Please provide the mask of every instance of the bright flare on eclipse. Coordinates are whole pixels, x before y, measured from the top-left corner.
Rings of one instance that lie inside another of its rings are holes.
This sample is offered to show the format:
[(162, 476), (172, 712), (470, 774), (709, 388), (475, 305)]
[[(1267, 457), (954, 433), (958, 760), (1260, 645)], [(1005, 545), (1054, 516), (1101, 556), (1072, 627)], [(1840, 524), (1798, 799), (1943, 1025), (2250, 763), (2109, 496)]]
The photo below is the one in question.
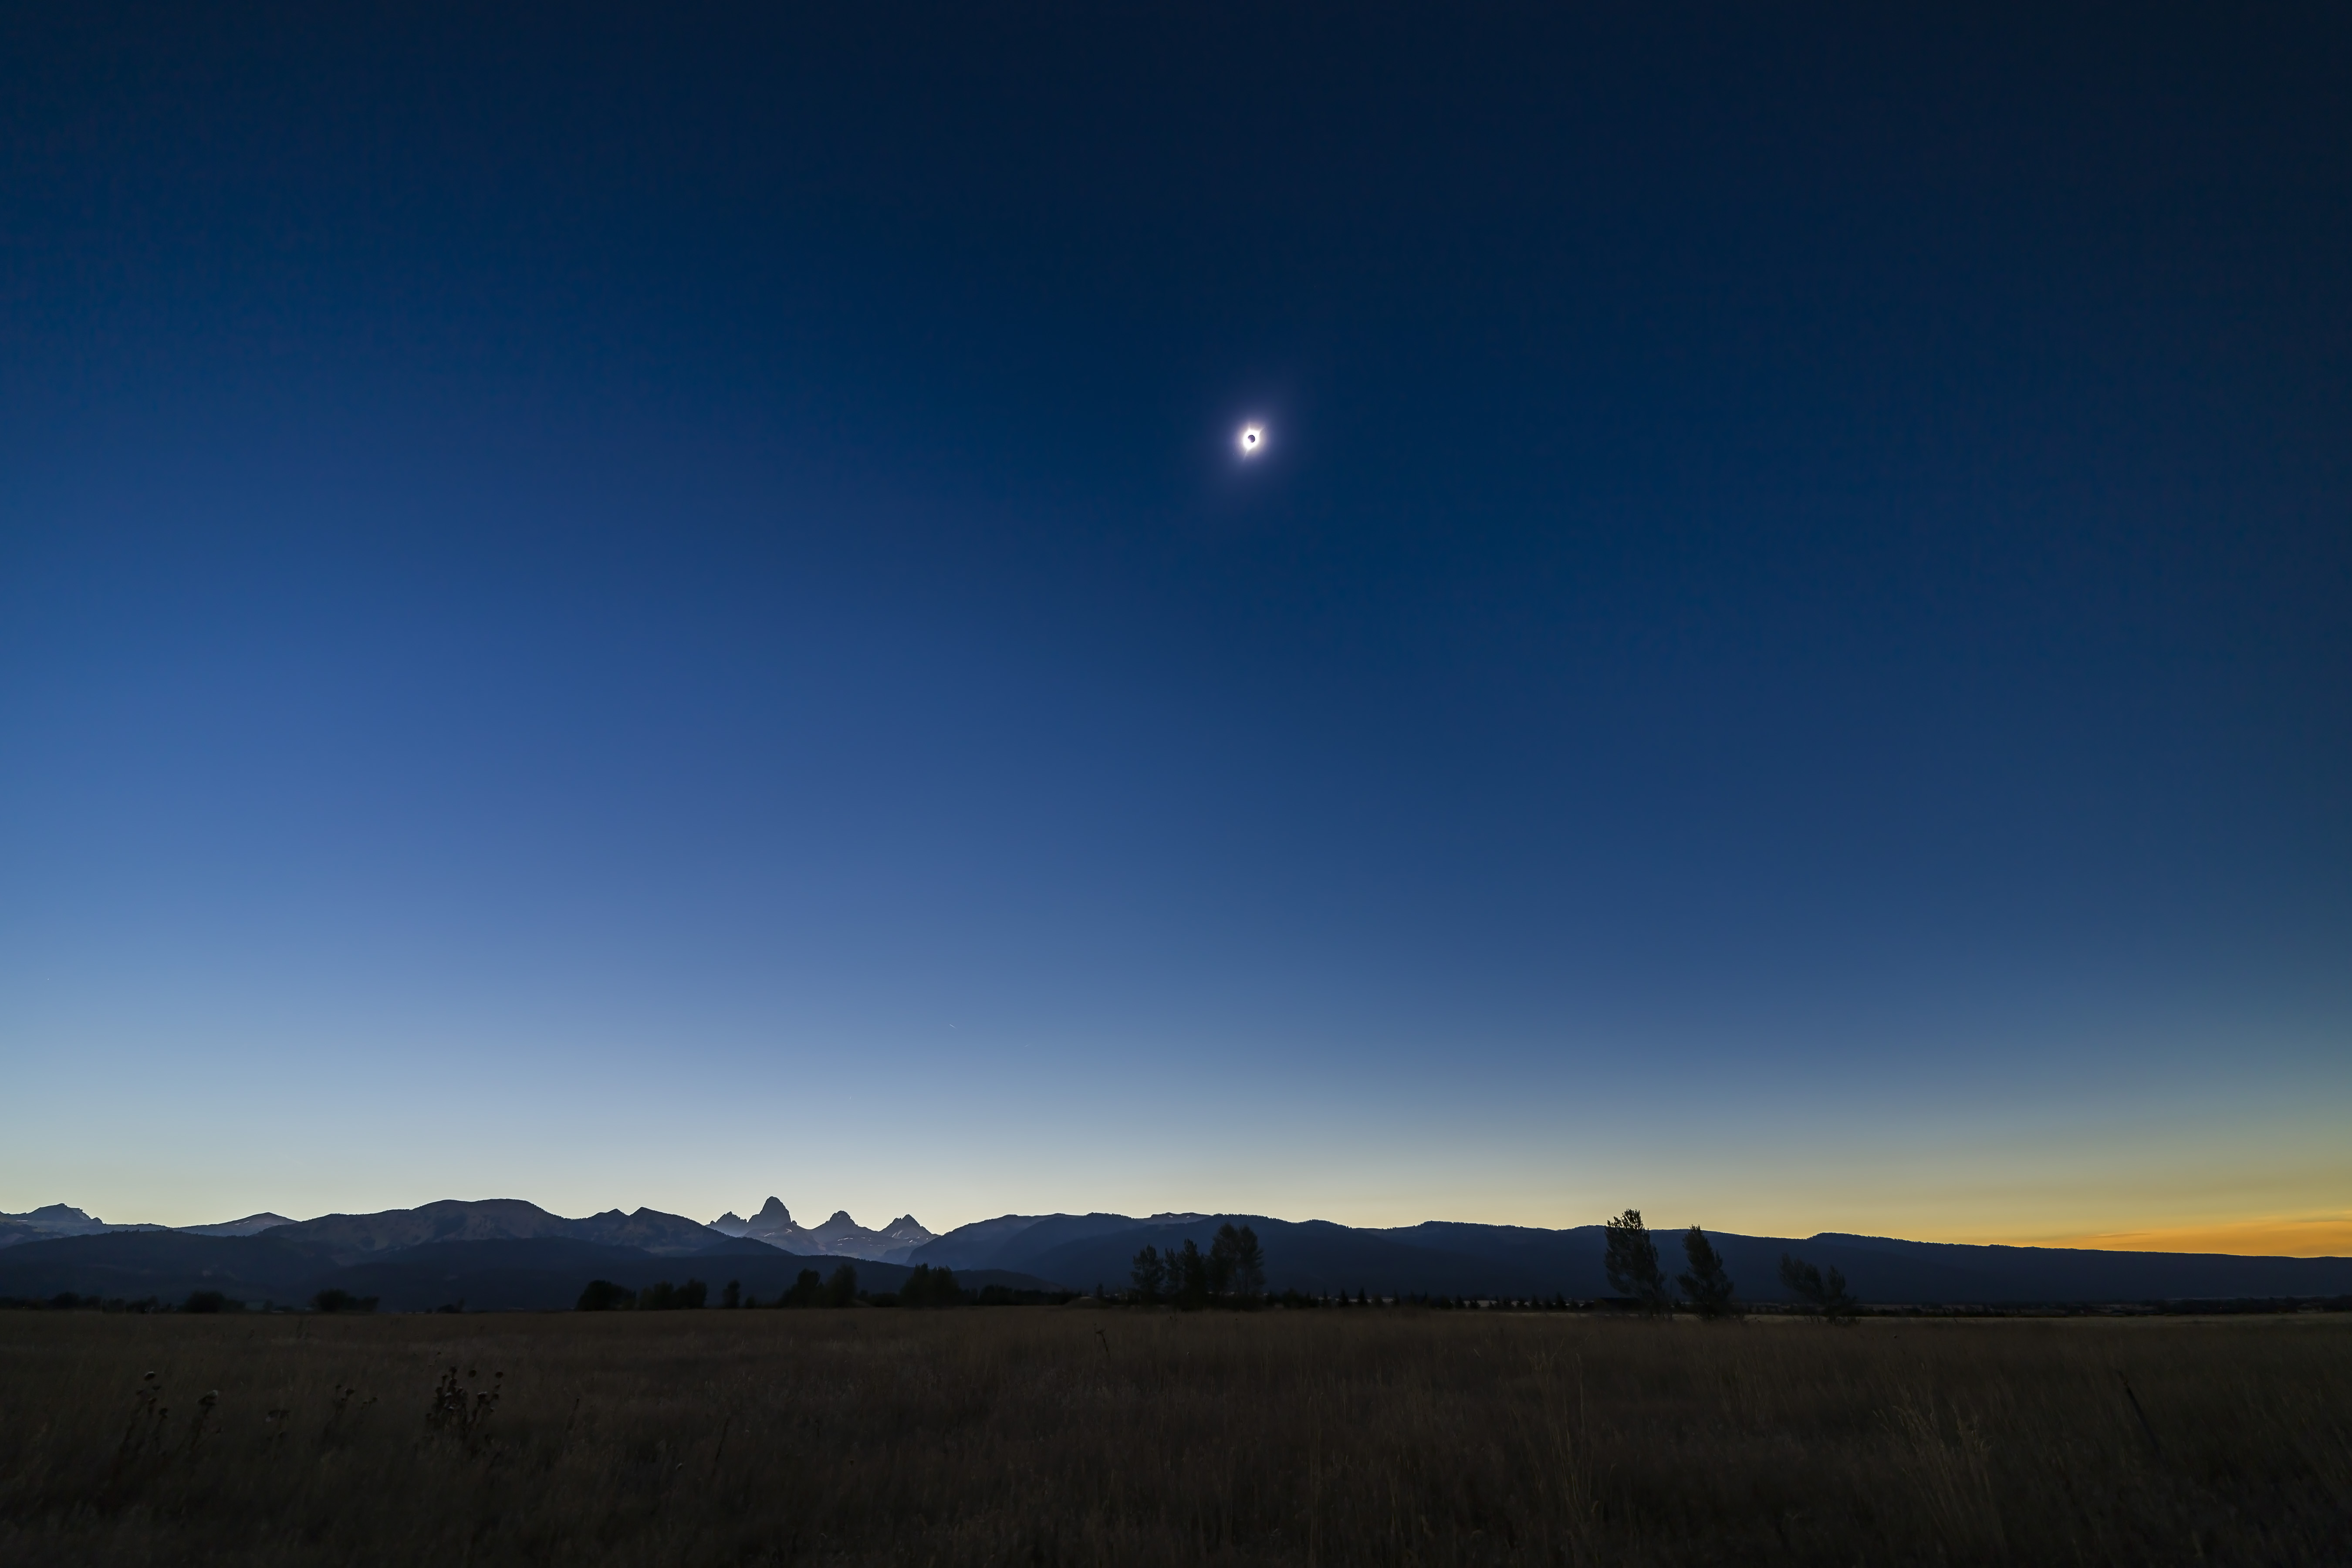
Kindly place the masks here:
[(1244, 426), (1238, 434), (1237, 446), (1240, 452), (1245, 458), (1255, 454), (1262, 449), (1265, 439), (1265, 433), (1262, 426), (1254, 424)]

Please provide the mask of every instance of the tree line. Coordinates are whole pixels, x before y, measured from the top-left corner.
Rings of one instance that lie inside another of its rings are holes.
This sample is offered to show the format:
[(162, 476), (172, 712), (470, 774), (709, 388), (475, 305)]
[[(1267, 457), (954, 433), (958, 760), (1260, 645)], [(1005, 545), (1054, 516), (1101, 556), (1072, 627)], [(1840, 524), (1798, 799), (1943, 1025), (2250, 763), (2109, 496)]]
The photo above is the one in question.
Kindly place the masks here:
[[(1680, 1237), (1685, 1267), (1669, 1281), (1654, 1237), (1638, 1209), (1629, 1208), (1605, 1223), (1604, 1271), (1616, 1296), (1648, 1315), (1688, 1311), (1708, 1321), (1735, 1321), (1747, 1313), (1722, 1258), (1700, 1226), (1694, 1225)], [(1156, 1244), (1146, 1245), (1132, 1258), (1128, 1300), (1139, 1305), (1171, 1305), (1184, 1310), (1255, 1308), (1267, 1304), (1265, 1255), (1252, 1226), (1221, 1224), (1205, 1251), (1191, 1237), (1163, 1252)], [(950, 1268), (918, 1264), (896, 1291), (871, 1295), (860, 1290), (855, 1268), (845, 1262), (825, 1278), (814, 1268), (801, 1270), (793, 1285), (765, 1304), (730, 1280), (721, 1293), (721, 1308), (840, 1309), (859, 1303), (928, 1308), (1025, 1299), (1026, 1294), (992, 1286), (976, 1294), (962, 1288)], [(703, 1308), (709, 1293), (704, 1281), (689, 1278), (682, 1286), (662, 1281), (635, 1291), (604, 1279), (591, 1281), (577, 1301), (578, 1310), (662, 1310)], [(1785, 1252), (1780, 1262), (1780, 1280), (1811, 1312), (1832, 1323), (1852, 1322), (1860, 1307), (1836, 1267), (1825, 1270)], [(1278, 1304), (1304, 1307), (1326, 1302), (1286, 1289)], [(1454, 1305), (1423, 1297), (1415, 1305)], [(1371, 1304), (1360, 1290), (1354, 1305)], [(1336, 1304), (1350, 1305), (1343, 1292)]]
[[(764, 1303), (732, 1279), (724, 1286), (718, 1305), (720, 1309), (840, 1309), (860, 1304), (919, 1309), (967, 1305), (1020, 1304), (1046, 1293), (1014, 1291), (992, 1284), (976, 1292), (964, 1289), (949, 1268), (916, 1265), (896, 1291), (872, 1292), (860, 1289), (856, 1269), (845, 1262), (825, 1277), (814, 1268), (800, 1270), (793, 1285)], [(582, 1311), (696, 1310), (709, 1305), (709, 1286), (700, 1279), (689, 1279), (681, 1286), (664, 1280), (636, 1291), (603, 1279), (590, 1282), (579, 1298), (575, 1308)], [(1052, 1300), (1066, 1299), (1066, 1293), (1053, 1293)]]
[[(740, 1281), (730, 1280), (723, 1287), (719, 1306), (724, 1309), (772, 1308), (839, 1308), (853, 1305), (860, 1296), (856, 1269), (844, 1263), (827, 1279), (813, 1268), (800, 1270), (794, 1285), (766, 1304), (743, 1290)], [(689, 1278), (681, 1286), (664, 1279), (636, 1291), (605, 1279), (592, 1280), (579, 1297), (575, 1309), (583, 1311), (699, 1310), (709, 1305), (709, 1286), (701, 1279)]]

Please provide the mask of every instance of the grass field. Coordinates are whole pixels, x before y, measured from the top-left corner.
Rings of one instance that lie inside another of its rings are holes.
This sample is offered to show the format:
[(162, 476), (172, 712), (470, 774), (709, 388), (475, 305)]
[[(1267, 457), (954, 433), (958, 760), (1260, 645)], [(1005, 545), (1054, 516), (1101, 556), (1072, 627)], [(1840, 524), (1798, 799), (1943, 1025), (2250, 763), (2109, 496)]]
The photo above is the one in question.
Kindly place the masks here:
[(1845, 1332), (1783, 1321), (1735, 1327), (1381, 1310), (1232, 1315), (1048, 1309), (334, 1318), (0, 1313), (0, 1560), (9, 1563), (2352, 1563), (2352, 1320), (1870, 1321)]

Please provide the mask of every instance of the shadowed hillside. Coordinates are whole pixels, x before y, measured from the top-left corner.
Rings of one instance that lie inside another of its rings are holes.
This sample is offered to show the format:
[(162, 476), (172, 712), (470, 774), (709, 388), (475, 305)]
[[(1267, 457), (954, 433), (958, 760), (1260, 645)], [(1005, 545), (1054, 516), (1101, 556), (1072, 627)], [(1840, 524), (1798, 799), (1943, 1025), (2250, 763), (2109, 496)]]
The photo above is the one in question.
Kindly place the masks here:
[[(1596, 1299), (1612, 1294), (1602, 1271), (1603, 1231), (1598, 1225), (1559, 1230), (1439, 1222), (1387, 1230), (1360, 1230), (1325, 1222), (1290, 1222), (1253, 1215), (1185, 1215), (1140, 1220), (1095, 1213), (1087, 1215), (1005, 1216), (955, 1230), (910, 1254), (910, 1261), (959, 1268), (988, 1265), (1036, 1274), (1080, 1289), (1124, 1284), (1134, 1253), (1149, 1244), (1165, 1251), (1188, 1240), (1205, 1248), (1221, 1223), (1249, 1224), (1265, 1247), (1268, 1288), (1314, 1293), (1364, 1289), (1379, 1293)], [(1709, 1233), (1744, 1299), (1762, 1302), (1792, 1301), (1777, 1271), (1783, 1253), (1843, 1272), (1855, 1294), (1874, 1302), (1964, 1304), (2236, 1298), (2334, 1297), (2352, 1293), (2352, 1259), (2274, 1258), (1912, 1243), (1827, 1234), (1800, 1239)]]
[(729, 1240), (719, 1233), (684, 1217), (641, 1208), (629, 1215), (616, 1209), (581, 1219), (565, 1218), (519, 1199), (468, 1201), (446, 1200), (416, 1207), (362, 1215), (332, 1215), (279, 1227), (273, 1233), (282, 1239), (319, 1249), (340, 1262), (352, 1262), (373, 1255), (431, 1243), (555, 1237), (636, 1248), (660, 1255), (688, 1255)]
[[(272, 1233), (248, 1237), (207, 1237), (169, 1233), (124, 1233), (50, 1239), (0, 1252), (0, 1299), (44, 1300), (61, 1294), (130, 1301), (152, 1298), (170, 1306), (198, 1291), (215, 1291), (234, 1301), (289, 1305), (307, 1302), (325, 1289), (377, 1300), (384, 1310), (426, 1310), (459, 1304), (470, 1310), (565, 1310), (573, 1306), (591, 1279), (605, 1279), (633, 1292), (658, 1282), (699, 1278), (714, 1289), (731, 1279), (751, 1295), (772, 1300), (791, 1287), (803, 1269), (832, 1270), (842, 1259), (783, 1253), (757, 1241), (723, 1237), (695, 1254), (665, 1253), (561, 1237), (443, 1241), (370, 1252), (352, 1263), (340, 1262), (321, 1247)], [(856, 1266), (861, 1289), (894, 1292), (912, 1270), (908, 1266), (862, 1261)], [(1048, 1282), (1013, 1270), (971, 1270), (961, 1277), (971, 1289), (997, 1284), (1017, 1290), (1046, 1289)]]

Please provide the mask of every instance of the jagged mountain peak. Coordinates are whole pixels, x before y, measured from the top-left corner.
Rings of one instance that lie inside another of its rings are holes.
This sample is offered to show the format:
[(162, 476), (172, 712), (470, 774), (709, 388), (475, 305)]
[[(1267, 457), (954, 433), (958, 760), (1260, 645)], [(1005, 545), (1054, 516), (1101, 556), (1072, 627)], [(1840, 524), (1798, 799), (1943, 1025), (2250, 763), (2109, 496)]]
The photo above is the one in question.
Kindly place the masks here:
[(860, 1226), (846, 1209), (836, 1210), (822, 1224), (806, 1227), (793, 1221), (790, 1210), (772, 1194), (752, 1217), (747, 1221), (730, 1212), (713, 1222), (710, 1227), (726, 1235), (751, 1237), (795, 1254), (844, 1257), (875, 1261), (901, 1262), (911, 1249), (933, 1240), (933, 1236), (910, 1215), (902, 1215), (880, 1232)]

